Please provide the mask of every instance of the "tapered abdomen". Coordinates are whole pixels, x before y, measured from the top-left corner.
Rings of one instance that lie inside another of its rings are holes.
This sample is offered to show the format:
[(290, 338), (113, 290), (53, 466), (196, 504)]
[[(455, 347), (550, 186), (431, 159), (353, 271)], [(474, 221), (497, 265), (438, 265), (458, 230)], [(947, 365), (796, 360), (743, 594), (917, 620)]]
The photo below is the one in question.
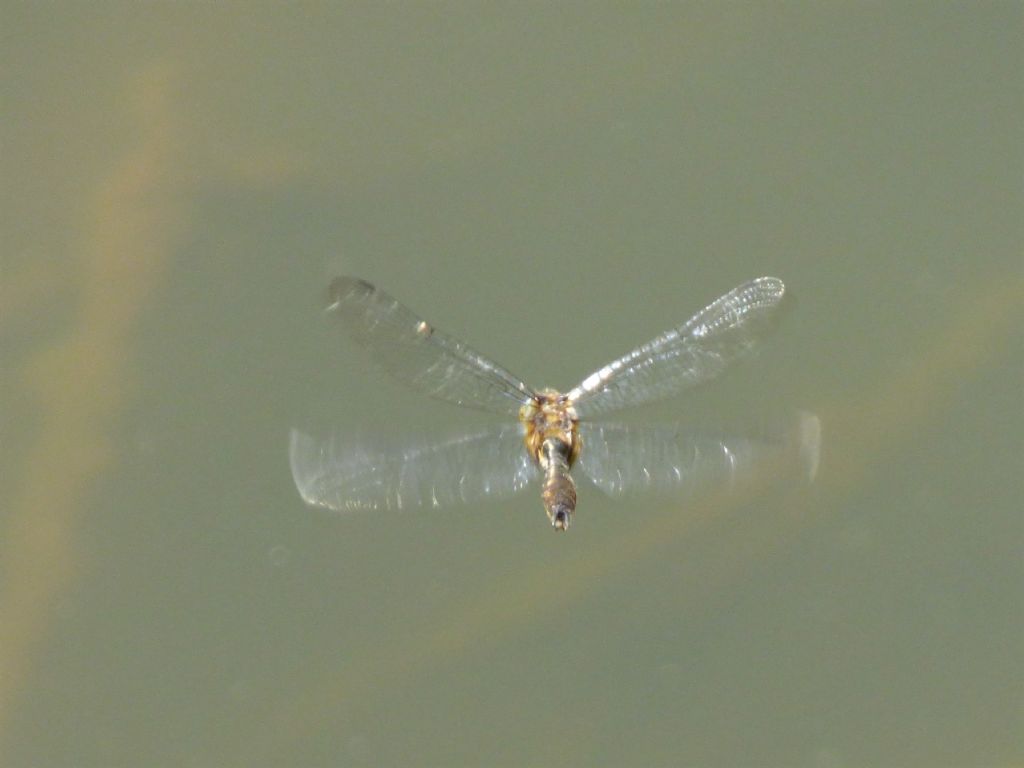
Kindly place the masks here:
[(542, 499), (547, 514), (553, 526), (559, 530), (566, 530), (571, 523), (576, 504), (576, 490), (575, 483), (569, 472), (569, 459), (571, 452), (570, 446), (560, 439), (548, 438), (542, 443), (541, 450), (540, 463), (545, 475), (542, 491)]

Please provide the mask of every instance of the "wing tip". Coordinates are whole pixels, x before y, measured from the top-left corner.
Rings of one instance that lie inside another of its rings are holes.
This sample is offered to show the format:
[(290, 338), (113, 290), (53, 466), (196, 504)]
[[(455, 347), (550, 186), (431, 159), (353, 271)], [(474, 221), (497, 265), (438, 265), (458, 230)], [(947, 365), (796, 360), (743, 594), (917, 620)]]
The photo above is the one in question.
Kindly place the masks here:
[(786, 288), (785, 283), (779, 278), (771, 276), (762, 276), (751, 281), (751, 283), (768, 292), (781, 298), (785, 294)]
[(353, 276), (337, 276), (331, 280), (327, 290), (327, 310), (334, 309), (343, 302), (354, 298), (364, 298), (376, 290), (375, 286), (369, 282)]
[(312, 489), (315, 485), (317, 472), (315, 466), (318, 452), (315, 440), (309, 435), (296, 428), (292, 428), (289, 432), (289, 462), (294, 485), (300, 496), (307, 505), (318, 506), (322, 503)]

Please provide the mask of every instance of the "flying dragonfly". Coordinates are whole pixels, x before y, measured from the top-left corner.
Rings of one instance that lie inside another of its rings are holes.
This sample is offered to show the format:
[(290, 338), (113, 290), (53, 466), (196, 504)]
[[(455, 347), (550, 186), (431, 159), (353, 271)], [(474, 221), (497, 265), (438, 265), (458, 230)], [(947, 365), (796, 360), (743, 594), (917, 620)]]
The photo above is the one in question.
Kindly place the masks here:
[[(780, 279), (762, 276), (734, 288), (686, 321), (597, 370), (567, 392), (531, 388), (524, 381), (447, 333), (437, 329), (382, 290), (356, 277), (338, 277), (330, 284), (328, 311), (379, 366), (399, 381), (439, 400), (516, 418), (493, 428), (394, 447), (377, 448), (335, 435), (322, 441), (293, 429), (290, 447), (292, 474), (305, 502), (335, 510), (400, 508), (464, 503), (511, 494), (540, 478), (543, 506), (555, 530), (566, 530), (572, 521), (578, 496), (571, 470), (576, 467), (602, 491), (615, 496), (637, 490), (664, 490), (718, 474), (727, 480), (763, 454), (762, 440), (694, 437), (671, 425), (647, 428), (588, 421), (626, 408), (666, 398), (716, 377), (730, 364), (749, 353), (770, 328), (786, 289)], [(819, 426), (815, 416), (801, 412), (794, 431), (801, 459), (812, 476), (817, 463)]]

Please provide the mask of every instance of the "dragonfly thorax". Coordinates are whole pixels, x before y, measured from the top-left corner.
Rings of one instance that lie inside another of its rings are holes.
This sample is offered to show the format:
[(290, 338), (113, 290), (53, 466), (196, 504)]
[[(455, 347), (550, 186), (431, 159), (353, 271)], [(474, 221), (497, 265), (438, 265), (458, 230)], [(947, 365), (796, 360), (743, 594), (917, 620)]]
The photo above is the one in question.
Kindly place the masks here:
[(570, 467), (578, 457), (581, 446), (578, 431), (578, 417), (567, 396), (552, 389), (542, 389), (532, 401), (521, 408), (519, 418), (525, 429), (524, 441), (528, 454), (543, 469), (547, 469), (548, 460), (543, 449), (545, 441), (554, 440), (565, 445), (564, 455)]

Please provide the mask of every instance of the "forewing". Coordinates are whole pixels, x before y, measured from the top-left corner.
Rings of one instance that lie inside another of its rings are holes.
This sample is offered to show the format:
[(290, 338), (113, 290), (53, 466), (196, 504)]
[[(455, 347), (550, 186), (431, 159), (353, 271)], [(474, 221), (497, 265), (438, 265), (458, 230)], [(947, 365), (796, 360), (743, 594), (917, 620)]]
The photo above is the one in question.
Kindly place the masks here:
[(293, 480), (302, 498), (309, 504), (337, 511), (374, 510), (393, 510), (453, 506), (507, 497), (520, 490), (536, 477), (538, 470), (526, 453), (520, 429), (517, 425), (491, 428), (467, 434), (459, 432), (442, 439), (384, 440), (370, 436), (359, 436), (336, 430), (322, 436), (314, 436), (296, 429), (291, 430), (289, 452)]
[(610, 412), (667, 397), (715, 377), (730, 363), (748, 353), (771, 326), (772, 318), (784, 294), (784, 286), (781, 280), (771, 277), (761, 277), (739, 286), (718, 299), (681, 326), (668, 331), (600, 369), (567, 394), (581, 418)]
[(370, 354), (375, 361), (398, 380), (433, 397), (470, 408), (517, 415), (520, 407), (533, 397), (533, 392), (527, 385), (500, 366), (490, 361), (462, 342), (432, 327), (390, 295), (367, 282), (353, 277), (338, 277), (331, 283), (328, 312), (337, 317), (351, 337)]

